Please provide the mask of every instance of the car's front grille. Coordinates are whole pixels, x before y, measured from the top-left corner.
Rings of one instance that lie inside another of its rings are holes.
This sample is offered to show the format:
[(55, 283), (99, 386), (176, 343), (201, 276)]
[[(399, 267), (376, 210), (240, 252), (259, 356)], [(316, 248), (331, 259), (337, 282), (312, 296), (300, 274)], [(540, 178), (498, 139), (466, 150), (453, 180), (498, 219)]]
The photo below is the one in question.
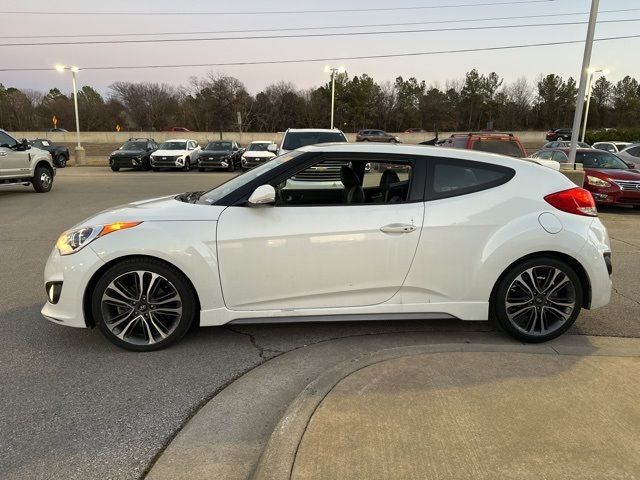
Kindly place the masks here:
[(179, 156), (166, 156), (162, 155), (164, 156), (154, 156), (153, 158), (153, 162), (154, 166), (162, 167), (163, 166), (173, 167), (175, 166), (175, 162), (178, 157)]
[(326, 181), (341, 181), (341, 167), (349, 165), (348, 162), (335, 161), (331, 162), (327, 161), (313, 167), (308, 168), (292, 177), (292, 180), (303, 181), (325, 182)]
[(224, 160), (228, 165), (229, 160), (225, 160), (226, 155), (203, 155), (198, 158), (198, 162), (199, 166), (204, 167), (218, 167), (223, 166), (222, 163)]
[(614, 183), (619, 186), (621, 190), (626, 191), (635, 191), (640, 192), (640, 181), (617, 180), (614, 180)]

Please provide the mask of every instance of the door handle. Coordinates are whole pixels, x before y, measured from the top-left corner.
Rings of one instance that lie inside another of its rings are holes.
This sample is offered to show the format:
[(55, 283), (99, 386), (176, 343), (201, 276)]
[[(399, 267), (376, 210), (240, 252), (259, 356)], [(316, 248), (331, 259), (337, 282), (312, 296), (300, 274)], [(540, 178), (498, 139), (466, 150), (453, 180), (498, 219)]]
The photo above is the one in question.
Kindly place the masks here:
[(381, 231), (385, 233), (409, 233), (415, 231), (417, 227), (412, 224), (394, 223), (392, 224), (386, 225), (380, 228)]

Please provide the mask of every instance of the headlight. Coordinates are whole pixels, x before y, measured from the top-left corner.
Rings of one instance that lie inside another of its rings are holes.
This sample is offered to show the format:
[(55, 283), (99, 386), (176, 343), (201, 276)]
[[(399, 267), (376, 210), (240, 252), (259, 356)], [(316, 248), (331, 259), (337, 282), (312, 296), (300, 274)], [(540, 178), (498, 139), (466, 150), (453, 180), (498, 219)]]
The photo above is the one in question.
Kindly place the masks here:
[(587, 176), (587, 180), (589, 185), (600, 187), (611, 187), (611, 183), (608, 182), (597, 177), (591, 176)]
[(131, 228), (136, 226), (143, 222), (117, 222), (112, 224), (103, 225), (82, 227), (67, 231), (61, 234), (56, 243), (56, 247), (61, 255), (67, 255), (75, 253), (83, 248), (97, 238), (104, 236), (115, 231)]

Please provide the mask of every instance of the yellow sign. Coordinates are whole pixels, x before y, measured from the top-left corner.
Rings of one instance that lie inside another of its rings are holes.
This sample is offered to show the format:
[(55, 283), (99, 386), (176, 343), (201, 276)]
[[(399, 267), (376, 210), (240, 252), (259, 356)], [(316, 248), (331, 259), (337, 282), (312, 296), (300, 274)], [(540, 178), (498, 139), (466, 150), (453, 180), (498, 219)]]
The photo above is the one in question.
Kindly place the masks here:
[(57, 128), (57, 124), (58, 120), (56, 116), (54, 114), (52, 117), (53, 128)]
[(121, 126), (118, 124), (116, 124), (115, 130), (117, 131), (115, 132), (120, 132), (121, 130)]

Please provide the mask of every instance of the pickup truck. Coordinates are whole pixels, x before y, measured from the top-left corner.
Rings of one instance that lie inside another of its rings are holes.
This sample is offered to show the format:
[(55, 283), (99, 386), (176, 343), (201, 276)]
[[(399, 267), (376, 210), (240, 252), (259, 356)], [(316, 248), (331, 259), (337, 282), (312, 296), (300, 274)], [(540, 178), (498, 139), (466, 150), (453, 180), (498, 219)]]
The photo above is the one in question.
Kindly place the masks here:
[(0, 128), (0, 187), (18, 185), (32, 185), (36, 192), (43, 193), (51, 190), (56, 171), (50, 152), (32, 147), (26, 139), (19, 141)]

